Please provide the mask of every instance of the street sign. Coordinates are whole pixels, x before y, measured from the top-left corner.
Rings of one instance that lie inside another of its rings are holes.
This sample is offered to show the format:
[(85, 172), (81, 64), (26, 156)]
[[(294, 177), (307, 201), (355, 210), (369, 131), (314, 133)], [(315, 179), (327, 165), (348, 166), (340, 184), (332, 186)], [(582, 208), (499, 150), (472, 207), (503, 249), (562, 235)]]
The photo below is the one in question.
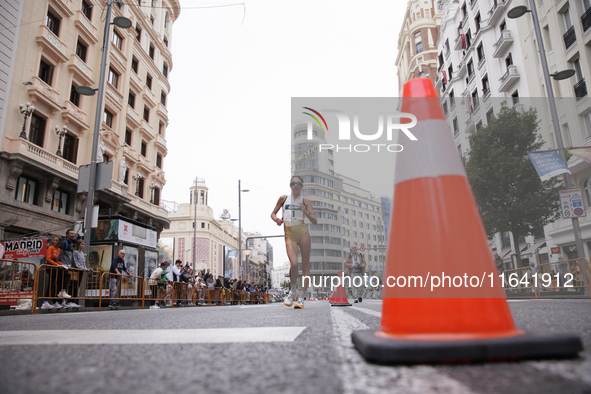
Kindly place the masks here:
[(365, 251), (365, 247), (363, 246), (361, 246), (360, 249), (361, 252), (364, 252)]
[(582, 196), (582, 192), (580, 188), (575, 188), (577, 189), (562, 190), (559, 192), (560, 196), (560, 202), (562, 214), (563, 218), (567, 219), (575, 217), (579, 217), (586, 216), (586, 214)]

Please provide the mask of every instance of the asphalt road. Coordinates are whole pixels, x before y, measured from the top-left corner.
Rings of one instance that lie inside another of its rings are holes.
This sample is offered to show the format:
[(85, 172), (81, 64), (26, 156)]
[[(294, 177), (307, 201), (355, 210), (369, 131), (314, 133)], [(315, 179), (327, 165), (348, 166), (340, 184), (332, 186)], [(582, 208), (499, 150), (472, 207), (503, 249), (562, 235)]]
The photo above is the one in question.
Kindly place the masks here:
[(540, 332), (574, 332), (582, 338), (585, 349), (576, 360), (527, 361), (464, 365), (379, 366), (367, 363), (352, 346), (350, 336), (352, 330), (380, 327), (381, 301), (367, 300), (352, 307), (331, 308), (326, 301), (307, 301), (305, 310), (295, 310), (282, 305), (205, 307), (157, 310), (123, 310), (96, 312), (56, 313), (0, 317), (0, 393), (241, 393), (458, 393), (591, 393), (591, 300), (522, 300), (509, 302), (517, 328)]

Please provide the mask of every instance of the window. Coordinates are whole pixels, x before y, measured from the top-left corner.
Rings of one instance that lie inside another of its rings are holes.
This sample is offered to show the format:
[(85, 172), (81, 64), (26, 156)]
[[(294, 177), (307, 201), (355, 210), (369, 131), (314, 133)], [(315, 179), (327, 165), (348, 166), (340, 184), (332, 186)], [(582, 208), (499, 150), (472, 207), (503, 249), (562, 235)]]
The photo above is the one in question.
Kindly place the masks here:
[(587, 138), (591, 137), (591, 112), (588, 112), (583, 115), (582, 114), (586, 138)]
[(139, 179), (138, 186), (137, 195), (141, 198), (145, 197), (144, 196), (144, 178), (140, 178), (142, 179)]
[(550, 37), (549, 26), (547, 25), (542, 29), (543, 35), (543, 41), (545, 45), (545, 47), (548, 52), (552, 51), (552, 43)]
[(460, 132), (459, 131), (458, 121), (456, 117), (455, 116), (453, 119), (453, 125), (454, 135), (456, 135)]
[(150, 112), (149, 108), (145, 106), (144, 105), (143, 118), (146, 122), (149, 122)]
[(474, 19), (476, 27), (476, 32), (478, 32), (480, 30), (481, 26), (481, 17), (479, 12)]
[(91, 18), (92, 20), (92, 6), (87, 0), (83, 0), (81, 6), (81, 10), (82, 12), (90, 22)]
[(476, 127), (477, 132), (479, 130), (483, 127), (483, 125), (482, 121), (478, 121), (480, 122), (477, 122)]
[(137, 24), (136, 22), (136, 28), (135, 26), (136, 34), (136, 40), (141, 43), (141, 39), (142, 29), (138, 22)]
[(164, 124), (161, 122), (159, 122), (158, 130), (158, 134), (160, 135), (164, 134), (163, 133)]
[(168, 47), (169, 44), (168, 39), (166, 36), (164, 36), (163, 41), (166, 47)]
[(46, 120), (38, 115), (33, 113), (31, 117), (31, 122), (29, 132), (29, 141), (34, 144), (39, 145), (37, 146), (43, 147), (44, 137), (46, 126)]
[(513, 65), (512, 56), (512, 55), (510, 52), (509, 54), (505, 60), (505, 61), (507, 68), (511, 65)]
[(152, 25), (154, 25), (155, 21), (155, 17), (152, 15), (150, 15), (150, 20)]
[(48, 29), (54, 34), (59, 37), (60, 25), (61, 20), (60, 19), (54, 11), (50, 7), (47, 14), (45, 24)]
[(564, 24), (565, 26), (565, 31), (568, 31), (573, 25), (572, 18), (571, 20), (570, 10), (568, 6), (563, 13)]
[(80, 94), (76, 91), (76, 87), (73, 83), (71, 86), (71, 89), (69, 101), (77, 107), (80, 107)]
[(29, 178), (24, 176), (20, 176), (18, 180), (17, 186), (15, 192), (15, 199), (23, 202), (35, 205), (37, 203), (36, 199), (37, 191), (37, 182)]
[(478, 91), (476, 88), (472, 93), (471, 95), (472, 97), (473, 109), (474, 111), (478, 109), (479, 106)]
[(156, 166), (161, 169), (162, 169), (162, 156), (159, 154), (157, 154), (156, 159)]
[(564, 145), (568, 147), (572, 146), (572, 142), (571, 138), (570, 131), (568, 124), (564, 124), (562, 128), (563, 128), (563, 137)]
[(131, 131), (128, 129), (126, 129), (125, 134), (125, 143), (130, 146), (132, 145), (132, 131)]
[(68, 214), (68, 194), (62, 190), (56, 189), (53, 194), (52, 209), (54, 211), (65, 214)]
[(483, 50), (483, 45), (481, 42), (477, 48), (477, 53), (479, 64), (484, 58), (485, 60), (484, 48)]
[(421, 33), (420, 31), (416, 31), (414, 35), (416, 50), (416, 52), (417, 54), (423, 52), (422, 42), (421, 39)]
[(486, 114), (487, 124), (490, 124), (492, 120), (494, 117), (494, 113), (492, 107)]
[(160, 204), (160, 189), (156, 187), (155, 189), (154, 187), (154, 191), (153, 204), (159, 206)]
[(153, 44), (150, 44), (149, 51), (149, 55), (152, 60), (154, 60), (155, 52), (155, 48)]
[(162, 72), (165, 78), (169, 77), (168, 76), (168, 65), (165, 63), (163, 63), (163, 68)]
[(488, 75), (485, 75), (482, 79), (481, 81), (482, 83), (483, 96), (486, 96), (489, 92), (490, 94), (490, 86), (488, 78)]
[(50, 86), (52, 85), (54, 66), (49, 63), (43, 58), (42, 58), (40, 62), (39, 72), (38, 77), (44, 82)]
[(131, 69), (137, 74), (138, 74), (138, 60), (134, 57), (132, 57), (131, 65)]
[(152, 77), (148, 74), (147, 73), (146, 80), (146, 85), (151, 91), (152, 87)]
[(443, 108), (444, 113), (447, 118), (448, 115), (448, 107), (447, 102), (444, 101), (442, 106)]
[(466, 45), (466, 49), (469, 49), (471, 46), (471, 32), (469, 29), (465, 35)]
[(448, 81), (452, 79), (453, 77), (453, 64), (450, 64), (449, 68), (448, 66)]
[(134, 93), (130, 91), (128, 95), (128, 104), (131, 108), (135, 108), (135, 99), (136, 97)]
[(147, 142), (142, 140), (141, 147), (141, 152), (140, 152), (142, 156), (147, 157)]
[(329, 160), (329, 165), (334, 166), (334, 160), (329, 159), (328, 162)]
[(120, 50), (122, 49), (122, 39), (121, 35), (118, 34), (117, 31), (114, 30), (113, 32), (112, 41), (116, 47)]
[(166, 95), (162, 90), (161, 92), (161, 96), (160, 101), (162, 105), (166, 106)]
[(452, 109), (455, 105), (455, 100), (454, 91), (452, 90), (449, 91), (449, 96), (450, 106)]
[(118, 86), (118, 83), (119, 75), (114, 69), (110, 67), (109, 70), (108, 78), (108, 82), (115, 88), (119, 87)]
[(501, 32), (501, 35), (503, 31), (506, 30), (506, 22), (507, 21), (503, 20), (499, 27), (499, 28)]
[(66, 160), (76, 164), (77, 158), (78, 142), (78, 138), (70, 134), (66, 134), (64, 137), (63, 149), (63, 153), (62, 157)]
[(517, 90), (514, 92), (513, 92), (511, 96), (512, 98), (513, 105), (515, 105), (519, 103), (519, 95)]
[(103, 123), (109, 127), (110, 128), (112, 128), (113, 122), (113, 114), (106, 109), (104, 110), (103, 119)]
[(474, 66), (472, 58), (468, 63), (467, 65), (468, 75), (470, 79), (474, 73)]
[(86, 62), (87, 54), (87, 45), (86, 45), (79, 39), (78, 38), (76, 49), (76, 55), (84, 62)]

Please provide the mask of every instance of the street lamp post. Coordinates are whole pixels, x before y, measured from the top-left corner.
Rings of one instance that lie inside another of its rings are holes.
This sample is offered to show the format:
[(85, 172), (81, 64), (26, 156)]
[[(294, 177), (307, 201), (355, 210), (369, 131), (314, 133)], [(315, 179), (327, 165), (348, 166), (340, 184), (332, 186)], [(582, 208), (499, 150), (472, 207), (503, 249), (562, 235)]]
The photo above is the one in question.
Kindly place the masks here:
[(154, 204), (154, 191), (156, 188), (156, 186), (155, 182), (152, 182), (152, 183), (149, 187), (151, 191), (151, 196), (150, 203), (153, 204)]
[[(88, 192), (87, 199), (86, 213), (85, 217), (84, 252), (88, 255), (90, 244), (90, 230), (92, 225), (95, 187), (97, 167), (97, 151), (100, 133), (100, 127), (102, 118), (101, 114), (103, 106), (106, 74), (106, 68), (108, 57), (110, 40), (109, 39), (111, 21), (112, 7), (114, 0), (107, 0), (102, 53), (99, 77), (99, 86), (97, 90), (86, 86), (78, 86), (75, 90), (81, 95), (92, 96), (98, 90), (92, 145)], [(126, 29), (131, 27), (132, 23), (128, 18), (122, 17), (115, 17), (112, 23), (121, 28)]]
[(238, 230), (239, 234), (239, 255), (240, 267), (243, 268), (243, 279), (245, 278), (246, 272), (246, 268), (245, 266), (243, 267), (242, 249), (241, 238), (241, 192), (249, 192), (249, 190), (242, 190), (241, 187), (241, 182), (242, 181), (238, 180), (238, 184), (239, 204), (239, 226)]
[(59, 126), (55, 126), (55, 131), (57, 136), (58, 134), (59, 138), (58, 143), (58, 147), (56, 153), (56, 154), (58, 157), (62, 157), (61, 147), (61, 143), (62, 137), (66, 135), (67, 133), (67, 126), (64, 125), (62, 130), (61, 128), (60, 130)]
[[(574, 70), (564, 70), (554, 74), (550, 74), (544, 47), (536, 6), (534, 0), (529, 0), (530, 9), (528, 10), (526, 6), (518, 6), (508, 11), (507, 16), (512, 19), (518, 18), (530, 12), (532, 16), (532, 20), (538, 48), (540, 61), (542, 68), (552, 121), (554, 133), (559, 154), (564, 163), (567, 163), (562, 136), (558, 121), (558, 115), (550, 77), (552, 77), (556, 80), (560, 80), (568, 78), (574, 75)], [(584, 257), (584, 252), (578, 218), (571, 217), (574, 236), (577, 250), (577, 254), (579, 258)], [(565, 186), (568, 190), (572, 187), (569, 173), (564, 173), (563, 176)]]
[(196, 220), (197, 206), (197, 201), (198, 195), (197, 191), (198, 177), (196, 177), (194, 182), (195, 186), (193, 193), (194, 193), (193, 197), (194, 209), (194, 224), (193, 222), (194, 233), (192, 249), (192, 256), (193, 262), (195, 265), (196, 259), (196, 234), (197, 224)]
[(23, 125), (19, 138), (27, 139), (27, 136), (25, 131), (27, 118), (28, 117), (34, 112), (35, 108), (36, 107), (32, 106), (29, 102), (26, 102), (26, 108), (24, 104), (19, 104), (19, 107), (20, 113), (24, 115), (24, 120)]
[(139, 196), (140, 184), (140, 182), (143, 178), (144, 177), (140, 174), (142, 173), (138, 173), (132, 177), (136, 182), (136, 190), (135, 195), (138, 196)]

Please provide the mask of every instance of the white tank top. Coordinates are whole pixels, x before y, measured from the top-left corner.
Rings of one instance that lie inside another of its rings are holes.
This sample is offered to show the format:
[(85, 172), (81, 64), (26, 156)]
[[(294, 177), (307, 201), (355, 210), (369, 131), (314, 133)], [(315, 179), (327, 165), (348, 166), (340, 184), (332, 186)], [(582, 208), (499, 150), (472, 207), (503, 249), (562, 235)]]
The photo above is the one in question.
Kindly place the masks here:
[(304, 199), (301, 195), (296, 199), (294, 200), (292, 195), (289, 195), (284, 202), (282, 208), (282, 217), (284, 222), (286, 226), (293, 226), (305, 223), (304, 222), (304, 216), (303, 212), (299, 206), (304, 203)]

